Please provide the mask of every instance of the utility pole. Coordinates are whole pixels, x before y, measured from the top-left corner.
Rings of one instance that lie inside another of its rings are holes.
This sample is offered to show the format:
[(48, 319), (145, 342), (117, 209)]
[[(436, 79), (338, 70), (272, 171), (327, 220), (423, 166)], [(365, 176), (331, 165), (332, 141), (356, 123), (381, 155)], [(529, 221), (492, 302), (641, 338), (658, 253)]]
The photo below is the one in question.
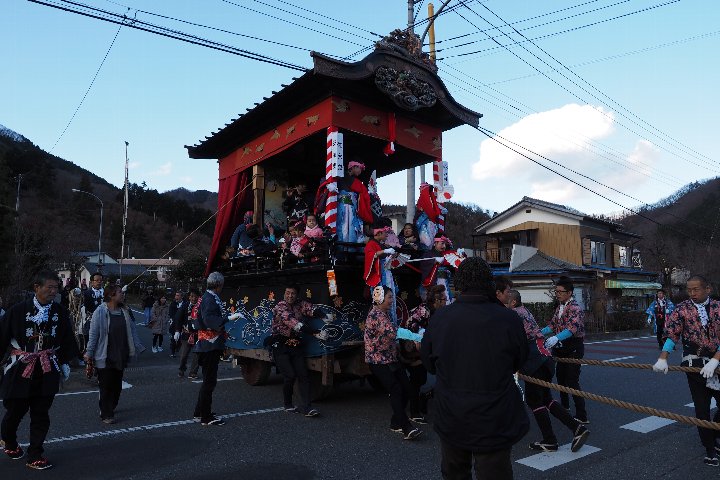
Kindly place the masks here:
[(24, 174), (18, 174), (17, 179), (18, 182), (17, 187), (16, 205), (15, 208), (16, 212), (19, 212), (20, 200), (20, 194), (21, 180)]
[[(406, 214), (406, 223), (412, 223), (415, 215), (415, 192), (416, 188), (415, 183), (415, 168), (411, 167), (406, 170), (407, 180), (406, 203), (407, 201)], [(414, 5), (422, 0), (407, 0), (408, 4), (408, 26), (407, 28), (408, 34), (414, 34)]]
[(128, 204), (128, 164), (129, 166), (128, 152), (129, 142), (125, 141), (125, 155), (126, 159), (125, 164), (124, 197), (124, 205), (122, 227), (121, 250), (119, 270), (119, 276), (122, 283), (122, 272), (123, 260), (125, 249), (125, 238), (127, 218)]

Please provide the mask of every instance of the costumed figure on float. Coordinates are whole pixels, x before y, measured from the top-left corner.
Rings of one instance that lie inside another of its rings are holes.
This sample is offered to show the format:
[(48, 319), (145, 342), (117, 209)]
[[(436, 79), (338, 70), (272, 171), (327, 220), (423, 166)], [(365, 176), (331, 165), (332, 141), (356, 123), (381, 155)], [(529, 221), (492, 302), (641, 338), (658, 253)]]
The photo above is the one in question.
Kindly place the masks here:
[[(365, 247), (364, 268), (364, 278), (365, 282), (371, 289), (379, 285), (388, 287), (394, 294), (397, 290), (393, 276), (391, 271), (393, 258), (397, 256), (396, 250), (385, 245), (390, 227), (383, 227), (373, 228), (373, 238), (368, 241)], [(394, 324), (398, 325), (396, 299), (393, 299), (393, 304), (390, 314)]]

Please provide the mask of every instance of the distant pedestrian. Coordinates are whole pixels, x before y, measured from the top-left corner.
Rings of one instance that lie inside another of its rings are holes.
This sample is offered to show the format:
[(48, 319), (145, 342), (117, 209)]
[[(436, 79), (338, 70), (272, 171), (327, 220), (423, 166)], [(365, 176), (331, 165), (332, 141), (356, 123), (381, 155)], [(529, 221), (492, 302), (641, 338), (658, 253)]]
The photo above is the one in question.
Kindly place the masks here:
[(85, 317), (82, 328), (85, 342), (87, 341), (92, 316), (95, 310), (103, 301), (103, 275), (99, 272), (93, 274), (90, 278), (91, 284), (91, 288), (83, 291), (83, 305), (85, 309)]
[[(678, 343), (682, 345), (682, 366), (701, 368), (700, 373), (686, 373), (690, 393), (693, 400), (696, 418), (711, 421), (711, 399), (715, 399), (716, 404), (720, 405), (720, 381), (717, 368), (720, 363), (720, 302), (709, 298), (712, 289), (707, 280), (699, 275), (692, 275), (687, 281), (686, 287), (689, 299), (679, 304), (665, 321), (665, 342), (659, 358), (653, 367), (653, 371), (667, 373), (668, 369), (667, 358)], [(697, 427), (701, 442), (706, 451), (704, 463), (710, 466), (719, 467), (718, 455), (720, 451), (720, 434), (715, 430)], [(713, 415), (712, 421), (720, 423), (720, 408)]]
[[(584, 337), (585, 333), (584, 320), (584, 312), (573, 297), (574, 285), (569, 277), (561, 276), (555, 284), (554, 293), (559, 303), (546, 327), (541, 332), (547, 339), (544, 346), (556, 357), (582, 359), (584, 355)], [(557, 384), (581, 391), (580, 380), (581, 367), (579, 364), (559, 363), (556, 367)], [(582, 424), (589, 424), (584, 397), (572, 395), (575, 408), (574, 418)], [(561, 404), (566, 409), (570, 410), (570, 401), (568, 393), (560, 392)]]
[(152, 308), (156, 300), (153, 294), (153, 289), (149, 286), (146, 291), (146, 295), (143, 298), (142, 304), (145, 316), (145, 321), (144, 325), (148, 327), (152, 319), (151, 316)]
[(53, 466), (43, 455), (43, 445), (50, 426), (49, 410), (59, 389), (61, 377), (68, 378), (70, 373), (69, 362), (79, 355), (67, 309), (52, 301), (59, 288), (59, 279), (56, 273), (49, 270), (43, 270), (36, 274), (33, 282), (34, 296), (11, 307), (4, 316), (0, 317), (0, 352), (8, 352), (0, 366), (4, 373), (0, 380), (0, 392), (6, 412), (2, 420), (0, 430), (4, 452), (9, 458), (16, 460), (24, 457), (25, 453), (17, 439), (17, 430), (26, 413), (30, 412), (30, 428), (27, 467), (39, 470), (49, 469)]
[(656, 296), (654, 300), (646, 310), (646, 314), (648, 315), (648, 324), (653, 326), (654, 333), (656, 334), (658, 343), (660, 350), (663, 348), (665, 341), (664, 329), (665, 321), (674, 310), (676, 305), (668, 298), (666, 298), (664, 290), (661, 289), (656, 291)]
[(124, 293), (120, 287), (114, 284), (110, 284), (104, 290), (104, 302), (95, 311), (92, 319), (87, 350), (85, 356), (85, 362), (94, 366), (97, 372), (99, 387), (99, 397), (100, 418), (103, 423), (110, 424), (115, 423), (114, 413), (120, 398), (124, 370), (130, 360), (145, 350), (138, 337), (134, 319), (130, 310), (124, 303)]
[(153, 353), (163, 352), (162, 346), (164, 335), (168, 332), (169, 316), (169, 307), (166, 300), (166, 296), (163, 294), (158, 299), (152, 307), (150, 327), (151, 327), (153, 335), (153, 340), (152, 349)]
[[(529, 449), (547, 452), (555, 452), (559, 450), (557, 438), (553, 430), (550, 415), (560, 420), (573, 434), (573, 439), (571, 445), (571, 451), (576, 452), (580, 450), (590, 433), (587, 428), (572, 417), (567, 410), (555, 401), (549, 388), (537, 385), (530, 382), (525, 382), (525, 399), (527, 404), (531, 409), (542, 435), (542, 439), (529, 444)], [(509, 307), (522, 318), (529, 348), (529, 358), (520, 369), (521, 374), (551, 383), (554, 375), (554, 362), (550, 353), (544, 346), (544, 338), (531, 312), (523, 305), (521, 294), (516, 290), (508, 291)]]
[(421, 345), (421, 356), (428, 371), (437, 375), (434, 397), (436, 418), (434, 427), (440, 438), (442, 459), (441, 469), (444, 480), (471, 479), (473, 468), (477, 479), (507, 480), (513, 477), (511, 455), (512, 446), (529, 431), (529, 423), (521, 393), (512, 376), (527, 361), (528, 353), (527, 342), (521, 318), (497, 301), (491, 270), (485, 261), (476, 256), (463, 261), (458, 268), (455, 279), (455, 286), (461, 293), (455, 302), (436, 311), (425, 332)]
[(182, 291), (179, 290), (175, 293), (173, 301), (169, 305), (169, 317), (168, 332), (170, 336), (170, 357), (175, 358), (180, 346), (179, 342), (175, 340), (175, 333), (179, 331), (175, 325), (177, 315), (182, 309), (184, 302), (187, 309), (186, 299), (184, 300)]
[(199, 368), (198, 359), (198, 354), (192, 351), (195, 343), (197, 342), (197, 330), (194, 324), (197, 313), (197, 307), (199, 296), (199, 291), (195, 288), (191, 288), (189, 292), (188, 299), (178, 311), (174, 325), (176, 329), (174, 334), (180, 344), (180, 362), (178, 375), (183, 378), (187, 367), (187, 361), (190, 356), (191, 362), (188, 378), (192, 379), (197, 378), (197, 373)]

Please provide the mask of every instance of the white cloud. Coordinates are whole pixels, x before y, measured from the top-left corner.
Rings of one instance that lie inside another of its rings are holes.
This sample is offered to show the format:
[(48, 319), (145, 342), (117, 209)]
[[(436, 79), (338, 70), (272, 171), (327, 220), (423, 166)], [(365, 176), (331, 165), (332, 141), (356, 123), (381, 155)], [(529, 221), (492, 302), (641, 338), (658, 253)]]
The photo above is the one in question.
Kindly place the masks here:
[(167, 162), (159, 167), (158, 169), (148, 174), (150, 176), (167, 176), (171, 174), (172, 170), (172, 162)]
[(142, 165), (141, 163), (136, 161), (133, 161), (128, 163), (128, 169), (135, 169)]
[(534, 182), (530, 184), (530, 192), (529, 196), (551, 202), (563, 204), (579, 195), (583, 191), (580, 187), (561, 178), (556, 179), (542, 182)]
[[(568, 104), (560, 108), (527, 116), (516, 123), (500, 131), (498, 135), (537, 153), (560, 162), (569, 155), (576, 156), (585, 152), (587, 141), (604, 138), (613, 131), (614, 115), (591, 105)], [(526, 169), (529, 160), (491, 139), (485, 139), (480, 146), (480, 158), (472, 167), (472, 176), (476, 180), (514, 176)], [(529, 154), (516, 146), (510, 146), (524, 153)]]

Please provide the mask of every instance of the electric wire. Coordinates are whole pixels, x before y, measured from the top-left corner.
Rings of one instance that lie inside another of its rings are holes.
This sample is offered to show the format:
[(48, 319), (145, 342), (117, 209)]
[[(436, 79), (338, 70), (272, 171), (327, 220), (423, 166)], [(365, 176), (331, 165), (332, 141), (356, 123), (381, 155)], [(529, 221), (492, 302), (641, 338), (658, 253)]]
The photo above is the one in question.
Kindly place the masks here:
[[(63, 4), (54, 3), (50, 0), (28, 0), (32, 2), (61, 10), (121, 25), (189, 43), (236, 55), (242, 57), (274, 65), (305, 72), (307, 68), (261, 54), (241, 49), (200, 37), (139, 20), (134, 20), (127, 24), (127, 17), (79, 3), (66, 0), (60, 0)], [(87, 10), (83, 11), (74, 9), (68, 5)]]
[(105, 54), (92, 79), (82, 98), (79, 103), (65, 127), (56, 140), (49, 152), (51, 155), (52, 153), (71, 125), (93, 86), (102, 68), (110, 53), (121, 30), (123, 26), (122, 23), (118, 28)]
[[(659, 137), (665, 137), (665, 141), (684, 153), (689, 154), (691, 152), (711, 162), (718, 164), (718, 162), (700, 153), (671, 136), (660, 130), (645, 120), (641, 118), (629, 109), (609, 96), (575, 72), (543, 48), (531, 41), (531, 44), (581, 81), (616, 106), (625, 111), (640, 122), (644, 124), (657, 133), (653, 134)], [(513, 30), (524, 39), (528, 38), (511, 26), (485, 4), (481, 4), (481, 6)], [(639, 124), (632, 122), (650, 133), (648, 129)], [(609, 108), (614, 108), (610, 105), (604, 102)], [(683, 148), (677, 148), (678, 145)], [(597, 97), (593, 97), (600, 101)], [(632, 121), (629, 117), (628, 120)]]
[[(524, 63), (543, 75), (543, 76), (568, 93), (584, 103), (589, 103), (583, 98), (541, 70), (497, 40), (493, 38), (492, 40)], [(520, 45), (522, 49), (550, 68), (556, 73), (572, 84), (604, 105), (612, 109), (607, 103), (563, 73), (533, 52), (529, 50), (523, 45)], [(676, 156), (697, 167), (705, 169), (715, 173), (720, 173), (720, 171), (710, 168), (706, 165), (699, 164), (670, 150), (662, 145), (655, 144), (657, 147), (671, 154)], [(640, 138), (645, 138), (641, 134), (622, 122), (615, 120), (615, 122)], [(626, 115), (621, 111), (617, 111), (618, 114), (627, 120), (646, 131), (648, 130)], [(471, 8), (465, 7), (487, 23), (494, 26), (493, 24)], [(480, 28), (460, 13), (455, 13), (476, 28)], [(611, 119), (608, 113), (598, 110), (598, 112)], [(504, 35), (510, 37), (505, 32)], [(461, 0), (460, 3), (465, 3)]]
[(259, 10), (253, 9), (247, 6), (236, 3), (229, 0), (220, 0), (220, 1), (251, 12), (255, 13), (296, 26), (300, 28), (324, 35), (345, 42), (355, 45), (362, 46), (362, 44), (354, 41), (331, 34), (327, 32), (303, 25)]
[[(535, 41), (553, 37), (606, 23), (630, 16), (666, 6), (679, 2), (681, 0), (670, 0), (665, 2), (647, 7), (620, 15), (613, 17), (600, 20), (594, 22), (579, 26), (572, 27), (564, 30), (534, 37), (530, 40)], [(504, 48), (503, 46), (497, 46), (475, 51), (459, 53), (460, 54), (448, 55), (436, 60), (443, 61), (452, 58), (464, 57), (481, 53), (498, 51)], [(513, 46), (528, 43), (524, 40), (515, 42), (507, 46)], [(489, 39), (494, 39), (494, 36)]]
[(382, 35), (379, 34), (372, 31), (348, 22), (326, 15), (292, 3), (288, 1), (284, 0), (274, 0), (280, 3), (288, 5), (298, 9), (318, 16), (344, 25), (352, 27), (367, 33), (371, 35), (376, 36), (382, 38)]

